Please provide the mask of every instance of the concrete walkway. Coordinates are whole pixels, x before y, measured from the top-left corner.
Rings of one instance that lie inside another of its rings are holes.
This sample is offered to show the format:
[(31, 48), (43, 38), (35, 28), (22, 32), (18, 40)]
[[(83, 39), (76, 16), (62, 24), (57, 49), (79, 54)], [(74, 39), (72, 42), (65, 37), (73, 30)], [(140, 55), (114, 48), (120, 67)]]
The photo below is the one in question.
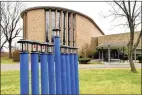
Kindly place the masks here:
[[(130, 68), (130, 65), (128, 64), (91, 64), (83, 65), (85, 64), (80, 64), (79, 67), (79, 69), (102, 69), (100, 68), (105, 69), (106, 69), (109, 68), (107, 69), (114, 68)], [(136, 68), (141, 68), (141, 64), (137, 63), (135, 63)]]
[[(79, 64), (79, 69), (98, 69), (105, 68), (103, 69), (112, 68), (130, 68), (130, 65), (128, 64)], [(1, 64), (1, 71), (15, 70), (20, 70), (20, 64), (18, 63), (16, 64)], [(136, 68), (141, 68), (141, 64), (139, 63), (135, 63)], [(29, 70), (31, 68), (31, 64), (29, 64)]]

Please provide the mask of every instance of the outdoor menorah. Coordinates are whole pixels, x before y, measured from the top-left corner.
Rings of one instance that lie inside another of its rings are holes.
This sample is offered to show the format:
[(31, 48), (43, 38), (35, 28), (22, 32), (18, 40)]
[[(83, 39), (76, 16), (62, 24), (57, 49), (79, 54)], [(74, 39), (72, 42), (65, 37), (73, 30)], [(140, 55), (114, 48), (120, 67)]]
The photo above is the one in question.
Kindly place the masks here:
[[(73, 47), (66, 46), (64, 45), (60, 45), (60, 38), (59, 34), (60, 30), (58, 29), (53, 29), (54, 33), (54, 44), (42, 43), (35, 41), (24, 40), (24, 39), (18, 41), (18, 43), (20, 43), (21, 50), (20, 51), (20, 94), (30, 94), (29, 87), (29, 55), (30, 53), (31, 61), (31, 94), (79, 94), (79, 85), (78, 66), (78, 61), (77, 48)], [(39, 75), (39, 64), (41, 68), (40, 77)], [(31, 47), (31, 51), (27, 49), (29, 49), (29, 44)], [(40, 65), (39, 63), (39, 58), (40, 60)], [(40, 91), (41, 88), (41, 93)], [(40, 54), (40, 58), (39, 56)]]

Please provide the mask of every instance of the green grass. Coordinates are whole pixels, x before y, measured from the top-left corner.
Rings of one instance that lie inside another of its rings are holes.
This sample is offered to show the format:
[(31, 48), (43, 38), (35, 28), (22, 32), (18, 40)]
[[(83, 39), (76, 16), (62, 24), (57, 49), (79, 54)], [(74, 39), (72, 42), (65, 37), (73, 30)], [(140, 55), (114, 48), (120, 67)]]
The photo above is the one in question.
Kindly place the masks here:
[(16, 63), (18, 62), (15, 62), (11, 59), (6, 56), (5, 57), (1, 57), (1, 63), (3, 64), (7, 64)]
[[(93, 70), (81, 70), (79, 71), (80, 79), (80, 93), (83, 94), (140, 94), (141, 88), (141, 78), (140, 80), (141, 75), (140, 73), (140, 69), (138, 69), (138, 73), (135, 74), (129, 71), (129, 69), (93, 69), (95, 70), (91, 69)], [(1, 73), (1, 94), (19, 94), (20, 90), (19, 87), (19, 71), (6, 71)]]

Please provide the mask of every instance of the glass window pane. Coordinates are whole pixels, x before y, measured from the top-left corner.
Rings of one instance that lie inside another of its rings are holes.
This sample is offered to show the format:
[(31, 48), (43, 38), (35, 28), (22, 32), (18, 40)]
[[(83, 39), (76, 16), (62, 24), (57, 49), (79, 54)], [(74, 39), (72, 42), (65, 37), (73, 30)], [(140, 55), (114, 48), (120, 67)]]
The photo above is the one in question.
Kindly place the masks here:
[[(56, 28), (55, 27), (55, 11), (52, 11), (52, 29)], [(51, 40), (53, 44), (54, 41), (54, 33), (52, 31), (52, 37)]]
[(65, 45), (65, 39), (66, 41), (65, 36), (65, 11), (63, 14), (63, 45)]
[(71, 21), (70, 16), (70, 12), (68, 15), (68, 44), (70, 47), (70, 23)]
[(73, 47), (75, 43), (75, 14), (73, 14), (73, 24), (72, 22), (73, 26), (72, 24), (73, 30)]
[(49, 11), (46, 11), (46, 42), (49, 42), (48, 35), (48, 34), (49, 30), (48, 32), (49, 26)]

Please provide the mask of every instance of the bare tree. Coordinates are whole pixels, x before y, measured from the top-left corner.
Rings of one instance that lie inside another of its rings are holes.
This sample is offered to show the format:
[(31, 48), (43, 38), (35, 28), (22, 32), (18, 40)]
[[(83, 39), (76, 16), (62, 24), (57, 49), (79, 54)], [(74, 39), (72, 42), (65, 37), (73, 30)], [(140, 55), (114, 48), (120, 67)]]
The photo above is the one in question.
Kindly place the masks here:
[(2, 48), (7, 41), (9, 45), (8, 44), (9, 52), (9, 58), (12, 58), (12, 52), (11, 50), (12, 46), (12, 42), (16, 37), (20, 37), (19, 34), (21, 32), (22, 28), (20, 28), (19, 24), (18, 26), (20, 18), (20, 13), (21, 11), (24, 7), (22, 3), (18, 2), (1, 2), (1, 20), (0, 27), (2, 31), (1, 32), (2, 36), (1, 34), (1, 40), (3, 40), (3, 43), (2, 41), (0, 49), (2, 49)]
[[(117, 27), (115, 26), (120, 26), (127, 27), (129, 29), (130, 33), (130, 37), (128, 45), (128, 56), (131, 69), (131, 71), (135, 73), (137, 72), (132, 58), (134, 50), (136, 49), (140, 41), (140, 39), (142, 36), (142, 27), (141, 29), (138, 37), (135, 43), (134, 41), (134, 37), (137, 27), (140, 26), (141, 22), (142, 24), (141, 19), (141, 7), (142, 7), (140, 2), (136, 1), (130, 2), (132, 1), (115, 1), (111, 3), (107, 3), (110, 5), (111, 9), (109, 11), (110, 14), (106, 16), (103, 15), (103, 17), (113, 17), (114, 22), (115, 21), (118, 21), (119, 23), (120, 24), (114, 26)], [(124, 23), (121, 23), (122, 22)]]

